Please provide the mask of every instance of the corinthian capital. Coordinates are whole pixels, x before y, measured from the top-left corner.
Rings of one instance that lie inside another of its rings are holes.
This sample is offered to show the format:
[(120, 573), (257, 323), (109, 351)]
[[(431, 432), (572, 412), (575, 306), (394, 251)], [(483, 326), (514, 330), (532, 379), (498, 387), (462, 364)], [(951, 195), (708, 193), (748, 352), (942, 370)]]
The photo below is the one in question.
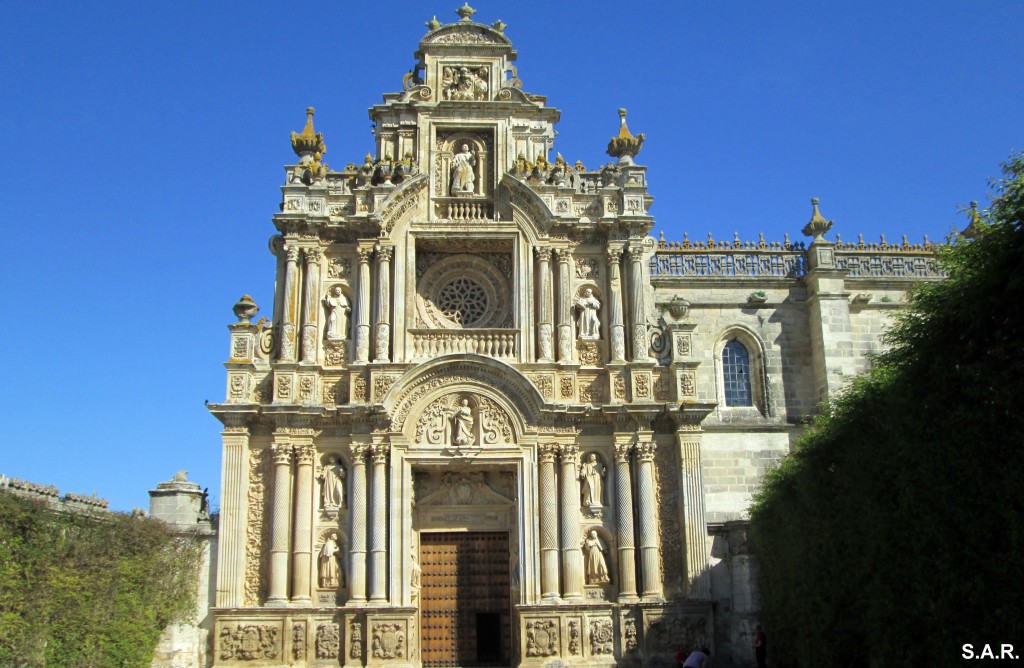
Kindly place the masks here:
[(368, 264), (372, 258), (373, 254), (373, 249), (367, 248), (357, 248), (358, 259), (361, 264), (363, 263)]
[(299, 258), (299, 248), (293, 244), (286, 244), (284, 250), (285, 250), (286, 258), (287, 262), (293, 263), (297, 263)]
[(376, 250), (377, 256), (379, 261), (391, 262), (394, 252), (394, 246), (377, 245)]
[(627, 252), (629, 260), (634, 263), (639, 263), (643, 261), (644, 251), (643, 247), (630, 247)]
[(293, 450), (291, 444), (276, 444), (271, 446), (272, 460), (275, 465), (290, 465), (293, 455)]
[(645, 442), (637, 443), (635, 447), (638, 461), (643, 462), (653, 462), (657, 446), (655, 442), (651, 441), (649, 442)]
[(308, 465), (312, 465), (315, 458), (315, 449), (313, 445), (304, 444), (294, 446), (294, 451), (297, 463), (299, 466)]
[(549, 262), (551, 259), (552, 251), (550, 247), (546, 246), (536, 246), (534, 249), (536, 259), (542, 262)]
[(538, 445), (539, 459), (541, 463), (553, 463), (557, 457), (558, 449), (558, 445), (554, 443), (542, 443)]
[(304, 252), (304, 257), (306, 264), (317, 264), (320, 262), (322, 255), (322, 251), (318, 248), (307, 248)]
[(380, 443), (372, 446), (371, 451), (371, 456), (374, 464), (386, 464), (390, 448), (388, 444)]
[(629, 443), (615, 443), (615, 462), (621, 462), (628, 463), (631, 451), (633, 446)]
[(572, 250), (567, 248), (562, 248), (554, 250), (558, 263), (569, 263), (571, 259), (572, 255)]

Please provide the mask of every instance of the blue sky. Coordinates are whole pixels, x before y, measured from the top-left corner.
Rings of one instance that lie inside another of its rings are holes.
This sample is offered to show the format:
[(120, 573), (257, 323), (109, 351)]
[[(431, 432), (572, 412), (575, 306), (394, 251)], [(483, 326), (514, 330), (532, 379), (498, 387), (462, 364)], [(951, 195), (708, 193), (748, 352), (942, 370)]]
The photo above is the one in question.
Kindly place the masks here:
[[(184, 468), (219, 501), (220, 428), (202, 404), (223, 399), (231, 305), (247, 292), (270, 314), (274, 264), (267, 248), (286, 163), (294, 161), (287, 133), (303, 128), (305, 107), (315, 105), (332, 167), (358, 162), (373, 145), (366, 108), (400, 87), (428, 18), (454, 21), (457, 2), (439, 3), (98, 3), (7, 2), (0, 9), (0, 101), (3, 225), (0, 350), (6, 353), (0, 393), (0, 472), (76, 492), (97, 492), (119, 510), (148, 506), (147, 490)], [(617, 127), (617, 108), (628, 107), (630, 129), (648, 136), (637, 162), (648, 165), (653, 214), (668, 239), (766, 235), (767, 240), (798, 239), (813, 195), (844, 240), (941, 237), (965, 221), (957, 206), (988, 197), (986, 181), (1013, 149), (1024, 149), (1024, 40), (1024, 2), (990, 1), (658, 3), (634, 2), (476, 2), (477, 21), (502, 20), (518, 51), (522, 86), (563, 111), (555, 146), (568, 160), (598, 166)]]

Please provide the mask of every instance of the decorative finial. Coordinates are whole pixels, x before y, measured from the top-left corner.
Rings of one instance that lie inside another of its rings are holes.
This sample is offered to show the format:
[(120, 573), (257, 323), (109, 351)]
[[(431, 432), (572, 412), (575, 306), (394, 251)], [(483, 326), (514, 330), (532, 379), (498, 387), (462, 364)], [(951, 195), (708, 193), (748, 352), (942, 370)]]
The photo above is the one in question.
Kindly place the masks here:
[(250, 295), (247, 294), (242, 296), (239, 300), (233, 307), (233, 312), (240, 322), (250, 322), (252, 318), (259, 312), (259, 308)]
[(468, 2), (464, 2), (464, 5), (456, 10), (456, 13), (460, 16), (462, 21), (470, 21), (472, 16), (476, 13), (476, 10), (469, 6)]
[(429, 31), (433, 31), (442, 26), (441, 22), (437, 18), (435, 14), (430, 21), (425, 24)]
[(984, 222), (977, 209), (978, 201), (970, 201), (970, 208), (968, 212), (969, 222), (968, 226), (961, 232), (961, 236), (970, 239), (976, 239)]
[(503, 33), (507, 25), (499, 19), (492, 24), (492, 28), (498, 32)]
[(305, 127), (301, 133), (291, 132), (291, 141), (293, 149), (299, 157), (311, 157), (316, 153), (325, 154), (327, 149), (324, 144), (322, 133), (316, 133), (314, 129), (313, 118), (316, 110), (312, 107), (306, 108), (307, 120)]
[(811, 199), (813, 209), (811, 219), (804, 227), (802, 231), (803, 235), (813, 237), (812, 244), (820, 241), (824, 241), (824, 234), (833, 226), (834, 222), (825, 219), (821, 214), (818, 207), (819, 199), (815, 197)]
[(618, 136), (611, 139), (607, 149), (607, 154), (618, 159), (619, 165), (629, 165), (633, 164), (632, 158), (639, 153), (646, 136), (642, 132), (634, 137), (626, 124), (626, 118), (627, 110), (621, 107), (618, 111), (620, 122), (620, 126)]

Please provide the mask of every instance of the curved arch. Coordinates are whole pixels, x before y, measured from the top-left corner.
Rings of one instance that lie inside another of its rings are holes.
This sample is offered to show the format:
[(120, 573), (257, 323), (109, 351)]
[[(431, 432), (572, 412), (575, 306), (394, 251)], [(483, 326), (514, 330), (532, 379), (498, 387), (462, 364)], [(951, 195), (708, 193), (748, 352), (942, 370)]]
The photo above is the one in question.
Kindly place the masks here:
[(537, 424), (544, 401), (539, 392), (525, 376), (509, 365), (489, 357), (466, 353), (442, 356), (426, 362), (410, 370), (393, 385), (383, 400), (384, 409), (391, 418), (391, 431), (402, 431), (412, 410), (444, 394), (451, 393), (457, 384), (463, 391), (474, 391), (493, 400), (507, 412), (513, 423), (512, 427), (517, 437), (521, 437), (531, 426)]
[(750, 388), (752, 407), (757, 409), (762, 415), (770, 416), (770, 405), (766, 372), (766, 346), (761, 337), (753, 330), (745, 325), (733, 324), (722, 330), (715, 341), (714, 353), (717, 393), (720, 407), (731, 408), (743, 408), (727, 406), (725, 394), (725, 381), (723, 365), (723, 352), (727, 344), (735, 340), (748, 352)]
[(505, 188), (509, 203), (513, 213), (513, 218), (531, 241), (535, 241), (547, 235), (547, 231), (554, 216), (550, 209), (540, 197), (529, 187), (506, 172), (499, 183)]
[[(512, 47), (512, 44), (508, 37), (489, 26), (471, 21), (459, 21), (454, 23), (444, 25), (428, 33), (420, 42), (421, 46), (439, 43), (454, 43), (459, 44), (466, 43), (477, 44), (482, 40), (491, 44)], [(458, 39), (460, 35), (475, 35), (463, 41)]]
[(408, 213), (416, 210), (420, 202), (420, 193), (426, 189), (428, 182), (428, 175), (421, 173), (403, 181), (379, 206), (369, 219), (379, 225), (385, 236), (393, 236), (394, 229), (412, 217)]

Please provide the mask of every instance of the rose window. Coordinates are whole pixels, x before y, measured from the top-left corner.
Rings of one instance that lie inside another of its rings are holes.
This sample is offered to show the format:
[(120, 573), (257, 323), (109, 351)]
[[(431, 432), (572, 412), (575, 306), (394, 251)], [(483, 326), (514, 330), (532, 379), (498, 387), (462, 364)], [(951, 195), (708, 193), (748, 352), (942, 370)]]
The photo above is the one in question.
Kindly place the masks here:
[(460, 277), (446, 284), (438, 291), (435, 304), (446, 318), (465, 327), (472, 327), (479, 323), (488, 312), (488, 298), (485, 289), (478, 283), (468, 278)]

